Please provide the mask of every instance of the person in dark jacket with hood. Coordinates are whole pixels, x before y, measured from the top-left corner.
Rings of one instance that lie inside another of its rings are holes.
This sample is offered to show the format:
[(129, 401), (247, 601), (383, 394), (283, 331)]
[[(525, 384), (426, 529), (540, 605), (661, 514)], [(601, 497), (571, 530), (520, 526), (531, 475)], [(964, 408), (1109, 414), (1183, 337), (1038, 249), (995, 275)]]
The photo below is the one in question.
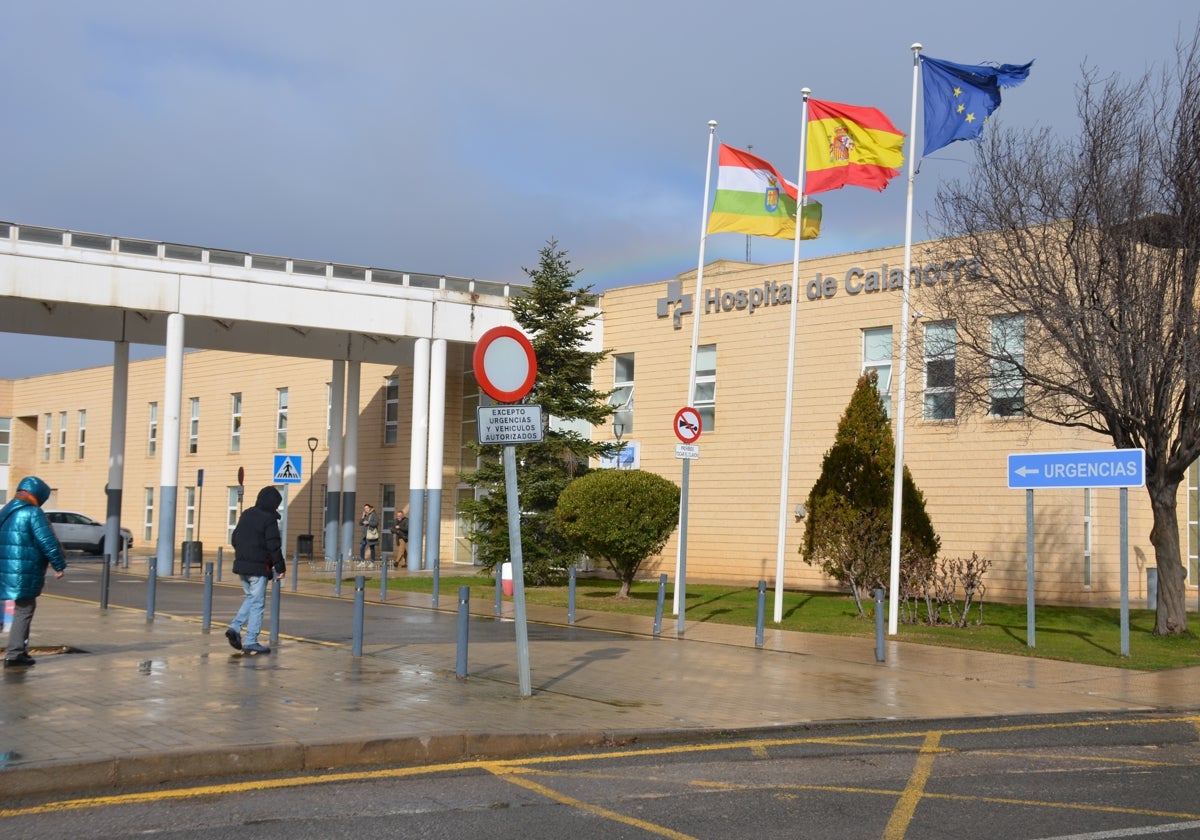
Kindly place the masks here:
[(5, 667), (24, 667), (34, 665), (35, 661), (28, 653), (29, 634), (38, 596), (43, 588), (47, 566), (53, 565), (56, 578), (62, 578), (67, 564), (60, 544), (41, 507), (50, 495), (50, 487), (36, 475), (21, 479), (14, 498), (0, 510), (0, 600), (14, 600), (14, 613), (4, 661)]
[[(245, 595), (244, 601), (226, 633), (230, 645), (236, 649), (254, 653), (269, 654), (270, 648), (259, 643), (258, 638), (262, 626), (267, 582), (273, 578), (284, 579), (286, 569), (279, 524), (282, 496), (274, 486), (266, 486), (259, 491), (255, 505), (243, 512), (233, 532), (232, 541), (235, 553), (233, 572), (239, 575)], [(244, 643), (241, 634), (244, 627), (245, 633)]]

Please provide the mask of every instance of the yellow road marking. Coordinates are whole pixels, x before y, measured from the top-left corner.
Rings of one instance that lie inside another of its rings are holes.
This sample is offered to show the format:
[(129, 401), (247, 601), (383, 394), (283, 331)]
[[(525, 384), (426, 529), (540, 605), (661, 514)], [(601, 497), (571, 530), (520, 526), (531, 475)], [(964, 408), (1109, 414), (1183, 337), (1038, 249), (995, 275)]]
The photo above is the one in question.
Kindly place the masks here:
[(573, 807), (604, 818), (632, 826), (654, 834), (679, 840), (696, 840), (696, 838), (650, 822), (632, 817), (561, 794), (551, 789), (519, 775), (520, 771), (514, 768), (489, 768), (499, 778), (544, 796), (556, 802)]
[[(710, 744), (686, 744), (628, 750), (614, 750), (555, 756), (540, 756), (501, 760), (468, 760), (435, 765), (341, 772), (176, 789), (86, 797), (50, 802), (24, 808), (0, 809), (0, 818), (99, 807), (156, 802), (225, 795), (267, 789), (282, 789), (345, 782), (374, 781), (475, 770), (497, 773), (513, 767), (529, 771), (542, 765), (601, 761), (610, 759), (681, 755), (732, 750), (766, 751), (773, 747), (812, 745), (860, 746), (898, 740), (924, 739), (923, 745), (887, 744), (893, 750), (920, 750), (919, 760), (931, 761), (938, 751), (953, 751), (946, 748), (930, 747), (929, 738), (934, 735), (943, 738), (957, 735), (1107, 726), (1140, 726), (1169, 723), (1193, 724), (1200, 732), (1200, 714), (1132, 720), (1109, 719), (946, 730), (811, 737), (758, 739)], [(924, 793), (925, 797), (1087, 809), (1108, 810), (1101, 806), (1030, 802)], [(893, 790), (876, 790), (847, 787), (795, 785), (787, 789), (863, 793), (895, 796), (903, 794)], [(1197, 814), (1116, 808), (1115, 813), (1122, 813), (1199, 818)]]
[(931, 772), (934, 759), (939, 752), (939, 743), (942, 736), (942, 732), (930, 732), (926, 737), (924, 744), (917, 758), (913, 772), (895, 807), (884, 832), (884, 840), (902, 840), (912, 819), (918, 804), (924, 794), (925, 787)]

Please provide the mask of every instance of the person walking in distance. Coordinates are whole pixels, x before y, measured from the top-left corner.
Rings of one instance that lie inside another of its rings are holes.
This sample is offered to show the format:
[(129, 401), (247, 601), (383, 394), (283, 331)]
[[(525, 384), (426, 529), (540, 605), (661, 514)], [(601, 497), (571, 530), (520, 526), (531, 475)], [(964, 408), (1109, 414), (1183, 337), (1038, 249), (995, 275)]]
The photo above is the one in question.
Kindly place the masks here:
[(407, 552), (409, 532), (409, 517), (401, 510), (397, 516), (392, 528), (394, 536), (395, 547), (394, 568), (407, 567)]
[(22, 478), (14, 497), (0, 511), (0, 601), (14, 600), (14, 613), (4, 659), (4, 667), (27, 667), (36, 664), (28, 652), (30, 629), (37, 599), (43, 588), (47, 567), (53, 565), (56, 579), (61, 579), (67, 564), (60, 544), (40, 506), (50, 497), (50, 487), (36, 475)]
[[(233, 532), (232, 541), (235, 553), (233, 572), (240, 576), (245, 598), (237, 614), (226, 631), (226, 637), (233, 649), (260, 654), (270, 654), (270, 648), (259, 643), (258, 639), (263, 621), (267, 581), (274, 579), (284, 580), (286, 569), (279, 524), (282, 496), (274, 486), (266, 486), (259, 491), (255, 505), (243, 512)], [(244, 642), (241, 633), (244, 628), (245, 634)]]
[(363, 530), (360, 543), (359, 554), (360, 560), (366, 561), (366, 548), (370, 548), (370, 563), (373, 567), (377, 559), (377, 548), (380, 537), (378, 514), (371, 504), (364, 504), (360, 524)]

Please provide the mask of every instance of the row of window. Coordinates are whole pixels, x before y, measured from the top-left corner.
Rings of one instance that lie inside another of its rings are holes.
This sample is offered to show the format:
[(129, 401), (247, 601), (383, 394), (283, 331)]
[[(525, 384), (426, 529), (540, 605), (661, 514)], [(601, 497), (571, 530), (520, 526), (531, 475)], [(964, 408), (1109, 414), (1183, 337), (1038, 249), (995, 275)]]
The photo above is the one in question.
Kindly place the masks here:
[[(989, 414), (994, 417), (1018, 417), (1025, 413), (1025, 385), (1020, 366), (1024, 364), (1025, 334), (1024, 316), (993, 317), (991, 324), (992, 351), (997, 360), (992, 362)], [(924, 334), (924, 371), (923, 416), (929, 420), (953, 420), (956, 416), (955, 382), (957, 333), (954, 321), (927, 323)], [(616, 409), (611, 422), (618, 438), (634, 432), (635, 359), (632, 353), (614, 354), (614, 380), (610, 403)], [(891, 326), (863, 329), (863, 373), (876, 372), (878, 388), (890, 418), (891, 410), (892, 330)], [(700, 412), (705, 432), (715, 429), (716, 385), (716, 344), (698, 347), (694, 407)]]
[[(50, 461), (55, 449), (53, 424), (54, 416), (51, 412), (43, 415), (43, 461)], [(57, 458), (60, 462), (66, 460), (68, 444), (68, 412), (62, 411), (58, 415)], [(77, 424), (76, 458), (82, 460), (85, 456), (87, 417), (87, 410), (78, 410)], [(11, 432), (11, 419), (7, 419), (4, 434), (4, 463), (8, 463), (8, 450)]]

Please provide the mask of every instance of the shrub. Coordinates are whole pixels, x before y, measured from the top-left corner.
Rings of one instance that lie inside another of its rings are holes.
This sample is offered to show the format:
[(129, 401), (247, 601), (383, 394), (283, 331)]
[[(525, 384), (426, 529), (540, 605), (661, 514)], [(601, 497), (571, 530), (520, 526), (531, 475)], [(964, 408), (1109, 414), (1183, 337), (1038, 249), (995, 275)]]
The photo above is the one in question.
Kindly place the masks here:
[(622, 583), (617, 598), (626, 598), (643, 560), (659, 553), (678, 523), (680, 490), (674, 483), (656, 474), (639, 470), (604, 469), (591, 472), (571, 482), (559, 496), (556, 515), (560, 532), (582, 551), (594, 559), (605, 562)]

